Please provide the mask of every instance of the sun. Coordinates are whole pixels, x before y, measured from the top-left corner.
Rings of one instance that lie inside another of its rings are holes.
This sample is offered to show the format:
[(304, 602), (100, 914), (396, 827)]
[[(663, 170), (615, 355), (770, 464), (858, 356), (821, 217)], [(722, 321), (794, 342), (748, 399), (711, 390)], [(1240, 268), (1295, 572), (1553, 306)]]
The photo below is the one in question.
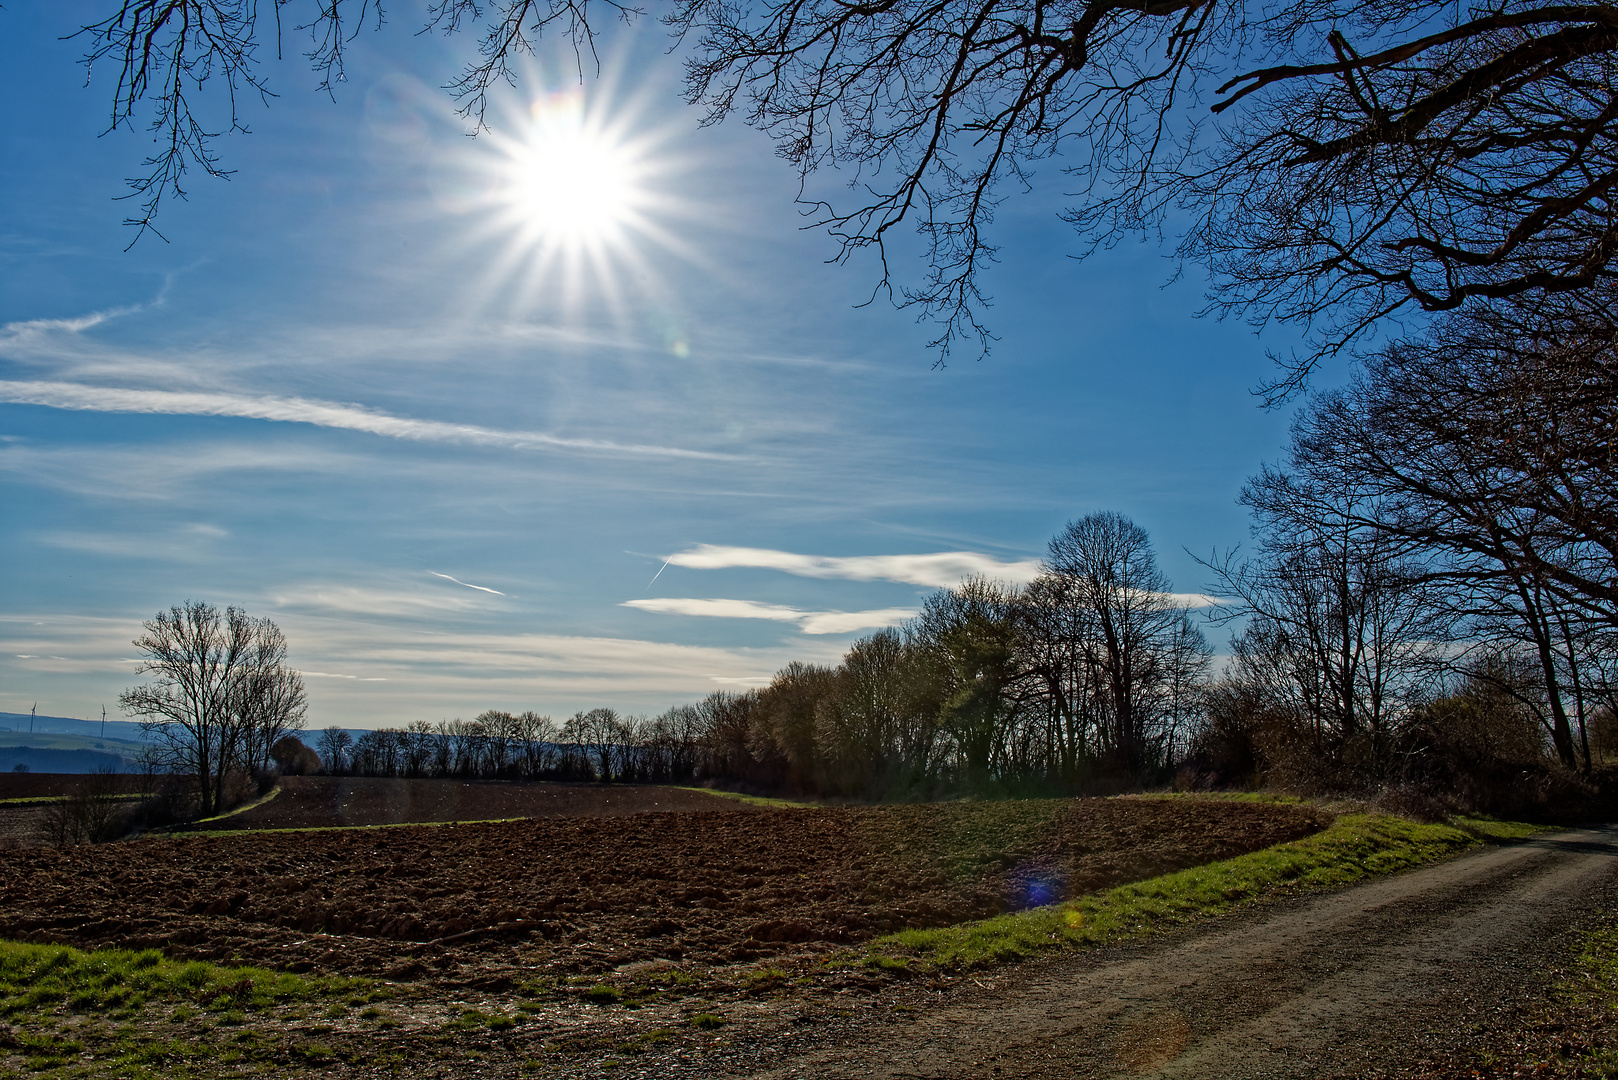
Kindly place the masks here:
[(471, 227), (460, 238), (484, 260), (468, 286), (481, 302), (527, 313), (550, 310), (580, 319), (607, 312), (630, 323), (663, 291), (662, 269), (697, 257), (675, 226), (693, 214), (688, 198), (680, 193), (688, 165), (671, 147), (670, 125), (652, 120), (647, 105), (617, 95), (611, 82), (568, 87), (526, 98), (507, 97), (487, 130), (469, 144), (457, 172), (462, 179), (440, 202), (472, 215)]
[(635, 163), (627, 147), (614, 142), (605, 131), (589, 129), (575, 110), (561, 110), (562, 116), (546, 116), (536, 124), (525, 143), (515, 148), (509, 164), (507, 197), (514, 211), (531, 229), (562, 244), (579, 244), (611, 240), (635, 217), (639, 202)]
[(514, 137), (503, 140), (498, 199), (507, 222), (518, 227), (530, 245), (554, 251), (622, 247), (630, 232), (643, 231), (649, 195), (644, 183), (648, 164), (632, 141), (586, 112), (582, 92), (550, 94), (531, 104), (526, 122)]

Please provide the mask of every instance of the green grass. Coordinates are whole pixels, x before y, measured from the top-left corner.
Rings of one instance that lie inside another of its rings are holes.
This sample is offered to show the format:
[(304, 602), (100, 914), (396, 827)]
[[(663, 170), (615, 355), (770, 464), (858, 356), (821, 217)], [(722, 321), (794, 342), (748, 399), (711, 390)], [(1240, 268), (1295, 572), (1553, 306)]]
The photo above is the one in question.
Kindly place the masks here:
[(257, 799), (246, 803), (220, 814), (186, 823), (186, 827), (199, 825), (228, 818), (246, 812), (264, 805), (272, 801), (283, 791), (279, 786), (274, 786), (269, 792)]
[[(1613, 1036), (1618, 1018), (1618, 923), (1609, 918), (1606, 925), (1584, 936), (1564, 976), (1551, 987), (1546, 1015), (1537, 1026), (1556, 1036), (1551, 1040), (1554, 1048), (1541, 1045), (1527, 1060), (1510, 1062), (1513, 1075), (1563, 1074), (1609, 1078), (1618, 1077), (1618, 1049)], [(1538, 1040), (1517, 1040), (1519, 1046), (1530, 1047)], [(1578, 1033), (1574, 1039), (1565, 1038), (1565, 1032)]]
[(670, 785), (675, 789), (696, 792), (733, 800), (752, 805), (773, 808), (817, 808), (819, 804), (808, 802), (750, 795), (722, 790), (691, 786)]
[[(0, 806), (48, 805), (49, 804), (68, 801), (78, 796), (72, 795), (56, 795), (52, 796), (18, 797), (0, 799)], [(99, 797), (113, 800), (126, 801), (142, 799), (140, 794), (121, 793)]]
[(1057, 949), (1102, 944), (1166, 928), (1200, 916), (1223, 912), (1285, 892), (1334, 888), (1443, 859), (1482, 842), (1516, 839), (1541, 830), (1537, 826), (1463, 818), (1449, 824), (1421, 824), (1388, 815), (1346, 814), (1319, 834), (1250, 854), (1124, 886), (1057, 905), (939, 929), (907, 930), (872, 941), (862, 962), (878, 970), (968, 968), (1026, 959)]
[[(178, 831), (172, 835), (179, 837), (193, 836), (213, 838), (217, 837), (250, 835), (268, 833), (302, 833), (340, 831), (355, 831), (490, 824), (533, 820), (526, 817), (509, 817), (497, 819), (479, 819), (415, 822), (399, 822), (363, 825), (286, 827), (200, 830)], [(219, 819), (204, 819), (210, 821)]]
[(253, 967), (226, 967), (198, 961), (169, 960), (156, 950), (137, 951), (117, 949), (85, 951), (69, 947), (0, 941), (0, 1016), (15, 1017), (62, 1006), (73, 1012), (134, 1010), (150, 1001), (177, 1001), (191, 1007), (227, 1014), (351, 990), (358, 980), (305, 977)]
[(881, 813), (860, 818), (858, 826), (863, 839), (884, 857), (916, 874), (943, 873), (948, 879), (975, 879), (984, 873), (1015, 866), (1033, 854), (1048, 849), (1051, 836), (1058, 831), (1075, 804), (1068, 797), (954, 802), (884, 807)]

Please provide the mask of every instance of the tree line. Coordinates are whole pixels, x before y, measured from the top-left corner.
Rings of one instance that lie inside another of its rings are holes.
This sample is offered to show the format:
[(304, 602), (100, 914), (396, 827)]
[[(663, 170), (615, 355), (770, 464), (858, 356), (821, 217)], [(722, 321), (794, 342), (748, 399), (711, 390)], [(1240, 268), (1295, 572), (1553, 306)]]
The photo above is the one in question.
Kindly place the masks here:
[[(350, 747), (322, 740), (328, 767), (382, 775), (720, 782), (766, 790), (862, 799), (934, 796), (953, 792), (1090, 791), (1159, 783), (1279, 786), (1352, 795), (1408, 784), (1479, 807), (1509, 803), (1577, 772), (1587, 777), (1618, 744), (1618, 618), (1613, 613), (1616, 420), (1610, 345), (1615, 327), (1570, 304), (1557, 312), (1519, 313), (1520, 323), (1464, 317), (1441, 334), (1393, 344), (1342, 388), (1313, 395), (1298, 413), (1284, 461), (1263, 467), (1241, 493), (1253, 516), (1254, 549), (1206, 558), (1212, 597), (1175, 595), (1143, 529), (1116, 512), (1074, 520), (1051, 540), (1041, 574), (1023, 587), (979, 579), (931, 594), (914, 620), (857, 640), (833, 667), (792, 662), (760, 689), (717, 693), (646, 719), (595, 708), (559, 724), (535, 713), (486, 712), (475, 719), (366, 733)], [(1228, 656), (1217, 668), (1195, 612), (1235, 629)]]
[[(1556, 773), (1589, 775), (1618, 741), (1618, 396), (1613, 351), (1618, 321), (1587, 293), (1548, 304), (1505, 304), (1457, 315), (1370, 358), (1343, 387), (1310, 395), (1296, 416), (1284, 458), (1250, 478), (1240, 497), (1253, 514), (1253, 550), (1210, 555), (1208, 596), (1175, 594), (1142, 527), (1114, 512), (1073, 520), (1050, 541), (1040, 575), (1022, 587), (978, 578), (929, 595), (915, 619), (855, 641), (835, 666), (790, 663), (759, 689), (716, 693), (649, 718), (590, 708), (560, 722), (534, 712), (486, 711), (470, 721), (419, 722), (352, 735), (335, 726), (319, 734), (317, 768), (376, 776), (726, 783), (767, 790), (859, 799), (926, 797), (956, 792), (1086, 791), (1159, 783), (1266, 784), (1348, 793), (1414, 783), (1482, 806)], [(286, 664), (286, 639), (270, 621), (191, 601), (157, 616), (137, 643), (156, 682), (124, 693), (124, 709), (145, 716), (155, 766), (191, 777), (204, 814), (225, 804), (228, 777), (296, 767), (286, 736), (304, 725), (302, 680)], [(1227, 658), (1216, 668), (1197, 613), (1235, 629)]]
[(792, 662), (765, 687), (743, 692), (722, 691), (647, 719), (594, 708), (558, 724), (541, 714), (488, 711), (473, 719), (376, 730), (351, 741), (346, 732), (330, 728), (318, 741), (327, 768), (374, 775), (593, 779), (613, 781), (710, 780), (799, 793), (865, 798), (934, 794), (954, 790), (1074, 789), (1102, 778), (1160, 777), (1183, 752), (1194, 721), (1211, 653), (1186, 599), (1173, 595), (1143, 529), (1117, 513), (1098, 513), (1073, 522), (1052, 541), (1044, 572), (1025, 588), (979, 579), (931, 594), (916, 619), (858, 640), (835, 667)]

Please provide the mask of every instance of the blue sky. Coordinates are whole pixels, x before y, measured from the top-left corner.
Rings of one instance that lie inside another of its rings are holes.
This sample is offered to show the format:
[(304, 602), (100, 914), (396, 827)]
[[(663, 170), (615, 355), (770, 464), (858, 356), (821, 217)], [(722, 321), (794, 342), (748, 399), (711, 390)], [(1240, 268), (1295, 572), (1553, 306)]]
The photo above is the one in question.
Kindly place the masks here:
[[(872, 264), (828, 265), (832, 242), (801, 225), (794, 178), (764, 137), (734, 122), (705, 130), (679, 97), (679, 63), (654, 23), (608, 35), (601, 77), (579, 82), (568, 53), (542, 58), (491, 115), (495, 131), (471, 139), (442, 91), (473, 43), (416, 36), (408, 10), (356, 40), (347, 81), (330, 101), (296, 59), (265, 66), (276, 101), (243, 109), (253, 133), (220, 142), (230, 182), (199, 177), (132, 251), (120, 192), (150, 143), (142, 131), (103, 136), (110, 90), (102, 71), (86, 87), (79, 43), (57, 40), (99, 6), (55, 3), (4, 10), (0, 199), (0, 709), (91, 717), (134, 680), (130, 640), (158, 609), (195, 597), (275, 618), (308, 678), (312, 725), (377, 726), (528, 707), (560, 716), (598, 705), (646, 713), (720, 689), (756, 685), (789, 660), (831, 661), (859, 634), (901, 618), (933, 588), (973, 570), (1023, 576), (1064, 521), (1101, 508), (1121, 511), (1148, 528), (1177, 589), (1198, 591), (1206, 578), (1189, 556), (1246, 539), (1240, 482), (1279, 447), (1287, 417), (1259, 411), (1248, 391), (1272, 372), (1264, 351), (1289, 342), (1195, 316), (1203, 292), (1193, 274), (1165, 288), (1173, 269), (1155, 244), (1130, 245), (1078, 262), (1076, 240), (1058, 220), (1064, 181), (1053, 164), (999, 213), (1000, 261), (985, 280), (999, 342), (982, 362), (965, 353), (936, 369), (930, 328), (880, 302), (860, 308), (874, 281)], [(538, 138), (578, 119), (624, 169), (619, 223), (580, 252), (557, 248), (541, 208), (511, 193)]]

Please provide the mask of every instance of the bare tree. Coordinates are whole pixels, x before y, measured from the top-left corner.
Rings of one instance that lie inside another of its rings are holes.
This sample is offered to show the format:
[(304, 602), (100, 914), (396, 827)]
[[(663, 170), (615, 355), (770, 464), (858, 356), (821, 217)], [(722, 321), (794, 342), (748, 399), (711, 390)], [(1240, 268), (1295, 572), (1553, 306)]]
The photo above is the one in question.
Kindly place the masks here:
[(47, 809), (42, 823), (46, 838), (53, 846), (66, 847), (111, 840), (127, 830), (131, 807), (124, 801), (125, 785), (113, 769), (103, 768), (92, 774), (70, 795), (51, 804)]
[(817, 781), (817, 720), (821, 704), (832, 692), (832, 671), (825, 667), (793, 661), (779, 672), (768, 686), (758, 691), (748, 746), (754, 760), (760, 763), (771, 776), (771, 783), (799, 791), (813, 790)]
[(1549, 712), (1550, 735), (1564, 764), (1575, 765), (1575, 735), (1561, 684), (1565, 682), (1578, 713), (1586, 682), (1579, 660), (1618, 629), (1618, 462), (1612, 436), (1618, 422), (1618, 376), (1614, 348), (1618, 333), (1608, 288), (1538, 305), (1521, 300), (1455, 316), (1377, 355), (1345, 389), (1316, 395), (1298, 419), (1292, 442), (1292, 468), (1308, 486), (1331, 489), (1352, 485), (1369, 496), (1348, 520), (1432, 561), (1431, 579), (1444, 585), (1480, 640), (1524, 643), (1537, 658)]
[(354, 741), (349, 732), (338, 726), (333, 725), (323, 729), (319, 737), (319, 753), (325, 762), (327, 771), (333, 775), (341, 774), (348, 763), (350, 750)]
[(143, 717), (143, 728), (166, 768), (192, 777), (198, 786), (201, 813), (205, 816), (220, 810), (229, 774), (261, 766), (275, 737), (302, 724), (304, 704), (301, 677), (285, 666), (286, 646), (280, 631), (268, 619), (254, 620), (233, 605), (222, 612), (205, 602), (188, 601), (144, 623), (145, 633), (133, 642), (143, 655), (138, 673), (155, 675), (155, 682), (124, 691), (119, 703), (127, 713)]
[(1323, 768), (1342, 767), (1345, 753), (1373, 776), (1385, 770), (1399, 726), (1426, 697), (1426, 687), (1452, 638), (1457, 613), (1431, 563), (1367, 521), (1379, 517), (1379, 507), (1364, 483), (1345, 476), (1329, 487), (1320, 479), (1267, 467), (1244, 487), (1242, 501), (1254, 512), (1258, 556), (1238, 563), (1232, 556), (1208, 564), (1217, 576), (1211, 588), (1229, 600), (1212, 616), (1219, 622), (1245, 621), (1231, 674), (1267, 707), (1289, 713), (1311, 735), (1313, 752)]
[(611, 708), (599, 708), (577, 713), (563, 726), (562, 739), (574, 743), (587, 768), (594, 772), (596, 780), (604, 783), (611, 782), (618, 776), (622, 747), (625, 735), (621, 718)]
[(1019, 673), (1015, 611), (1018, 598), (1016, 590), (976, 577), (953, 589), (942, 590), (929, 597), (911, 626), (914, 641), (927, 655), (932, 679), (936, 680), (937, 724), (941, 735), (949, 741), (952, 763), (968, 786), (981, 786), (990, 780), (1002, 764), (1009, 734), (1017, 722), (1019, 702), (1014, 689)]
[(532, 711), (525, 711), (515, 718), (514, 736), (517, 740), (517, 750), (522, 774), (531, 778), (538, 777), (551, 766), (553, 756), (552, 747), (557, 737), (557, 727), (549, 716), (541, 715)]
[(1094, 695), (1098, 748), (1117, 770), (1136, 777), (1163, 763), (1185, 709), (1186, 686), (1200, 678), (1208, 662), (1208, 650), (1200, 632), (1190, 621), (1188, 604), (1172, 595), (1170, 581), (1157, 566), (1146, 531), (1122, 515), (1105, 511), (1071, 522), (1051, 541), (1045, 575), (1052, 580), (1044, 591), (1052, 605), (1072, 612), (1067, 623), (1078, 636), (1064, 650), (1081, 658), (1090, 672), (1083, 679), (1084, 688)]
[(241, 718), (242, 761), (249, 771), (263, 772), (271, 768), (272, 746), (287, 736), (304, 728), (307, 714), (307, 699), (301, 674), (286, 664), (288, 648), (284, 634), (271, 622), (264, 620), (258, 624), (246, 671), (238, 683), (232, 710)]

